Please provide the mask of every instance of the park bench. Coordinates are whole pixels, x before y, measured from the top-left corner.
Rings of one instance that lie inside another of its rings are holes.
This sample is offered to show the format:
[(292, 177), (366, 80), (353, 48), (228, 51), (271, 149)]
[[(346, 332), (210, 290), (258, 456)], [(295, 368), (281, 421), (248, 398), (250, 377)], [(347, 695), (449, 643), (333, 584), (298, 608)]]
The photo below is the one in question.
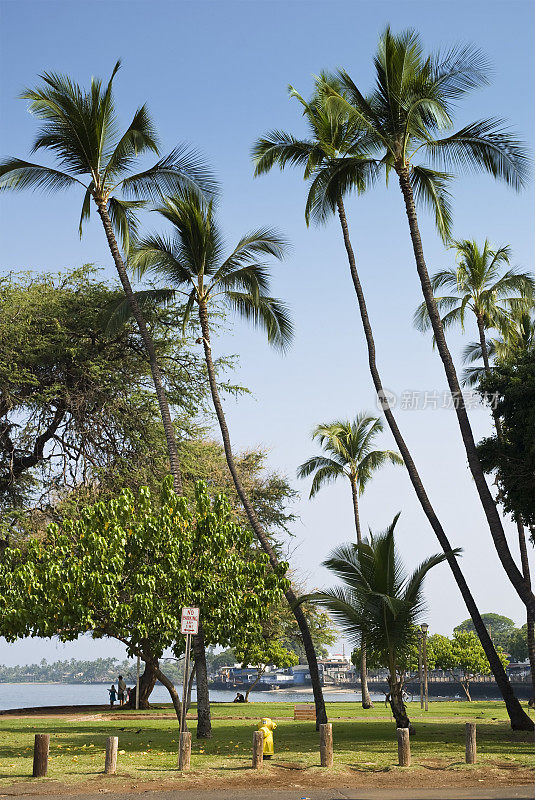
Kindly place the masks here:
[(315, 720), (316, 718), (315, 706), (312, 704), (295, 704), (294, 707), (294, 720)]

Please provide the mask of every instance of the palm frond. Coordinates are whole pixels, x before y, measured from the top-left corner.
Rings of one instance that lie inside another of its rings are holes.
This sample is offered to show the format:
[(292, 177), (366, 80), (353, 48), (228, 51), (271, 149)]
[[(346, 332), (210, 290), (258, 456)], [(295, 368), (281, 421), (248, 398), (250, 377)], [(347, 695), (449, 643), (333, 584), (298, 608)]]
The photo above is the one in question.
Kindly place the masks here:
[(144, 152), (150, 151), (159, 154), (156, 130), (144, 104), (135, 113), (131, 123), (116, 145), (105, 167), (102, 181), (105, 186), (107, 181), (130, 167), (136, 157)]
[(160, 200), (162, 196), (170, 196), (175, 195), (185, 188), (192, 187), (205, 194), (212, 195), (217, 192), (217, 183), (212, 173), (207, 167), (202, 157), (197, 152), (184, 145), (180, 145), (147, 170), (127, 177), (118, 182), (115, 188), (120, 188), (127, 196), (145, 200), (156, 201)]
[(230, 306), (243, 317), (249, 320), (256, 326), (263, 328), (267, 334), (268, 342), (283, 352), (287, 350), (293, 337), (293, 326), (289, 314), (287, 306), (277, 299), (263, 295), (255, 296), (243, 292), (227, 291), (225, 297)]
[(299, 140), (290, 134), (274, 129), (263, 137), (259, 138), (253, 146), (251, 153), (255, 168), (254, 177), (267, 173), (277, 164), (282, 171), (286, 166), (306, 166), (314, 146), (313, 142), (305, 140)]
[(123, 250), (125, 254), (129, 254), (131, 237), (136, 236), (138, 228), (138, 221), (135, 212), (144, 207), (146, 201), (134, 200), (127, 201), (113, 196), (109, 198), (107, 209), (112, 225), (116, 234), (121, 241)]
[(437, 171), (421, 166), (414, 166), (411, 173), (411, 181), (416, 202), (434, 213), (436, 227), (443, 241), (447, 241), (451, 236), (452, 218), (451, 195), (446, 188), (452, 176), (446, 173)]
[(8, 158), (0, 162), (0, 190), (20, 190), (28, 188), (35, 188), (45, 191), (53, 192), (76, 186), (82, 186), (85, 190), (88, 187), (76, 178), (63, 172), (16, 158)]
[(527, 146), (504, 128), (504, 120), (490, 118), (477, 121), (466, 126), (450, 136), (442, 139), (431, 139), (426, 143), (427, 150), (436, 161), (446, 166), (471, 171), (484, 169), (494, 177), (504, 180), (507, 184), (518, 190), (524, 187), (527, 181), (529, 168), (529, 159)]

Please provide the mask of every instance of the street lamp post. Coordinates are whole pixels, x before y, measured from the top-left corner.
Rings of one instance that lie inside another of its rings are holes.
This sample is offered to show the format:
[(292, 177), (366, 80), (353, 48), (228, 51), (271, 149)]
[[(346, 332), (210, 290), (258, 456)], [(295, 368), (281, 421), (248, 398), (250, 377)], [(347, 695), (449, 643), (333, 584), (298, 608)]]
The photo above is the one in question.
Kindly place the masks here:
[(420, 627), (422, 634), (423, 665), (424, 677), (424, 703), (425, 711), (428, 711), (428, 677), (427, 654), (427, 636), (429, 625), (423, 622)]
[(421, 631), (419, 631), (417, 636), (418, 640), (418, 674), (420, 694), (420, 706), (422, 710), (424, 707), (424, 692), (423, 681), (422, 658), (422, 641), (423, 637)]

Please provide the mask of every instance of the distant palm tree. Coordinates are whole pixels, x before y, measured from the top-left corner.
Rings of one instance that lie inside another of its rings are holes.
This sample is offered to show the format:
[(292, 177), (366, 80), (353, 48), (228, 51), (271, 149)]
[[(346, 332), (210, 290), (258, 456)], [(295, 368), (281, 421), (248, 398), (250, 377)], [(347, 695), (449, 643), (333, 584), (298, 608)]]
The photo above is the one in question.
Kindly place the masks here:
[[(358, 543), (362, 542), (358, 500), (376, 471), (388, 463), (403, 465), (403, 460), (396, 451), (384, 450), (372, 450), (376, 436), (383, 431), (382, 421), (378, 418), (359, 414), (354, 421), (342, 420), (327, 424), (320, 424), (313, 430), (312, 439), (318, 439), (324, 451), (331, 456), (313, 456), (299, 466), (297, 471), (298, 477), (303, 478), (314, 475), (309, 497), (313, 498), (323, 485), (333, 482), (342, 476), (348, 479), (351, 487), (355, 525)], [(361, 644), (361, 684), (362, 706), (367, 709), (372, 707), (367, 680), (366, 649), (364, 638)]]
[[(464, 330), (467, 311), (474, 315), (479, 335), (480, 352), (486, 371), (490, 369), (489, 353), (485, 334), (488, 329), (497, 329), (506, 333), (510, 328), (513, 335), (515, 316), (524, 315), (532, 302), (535, 285), (535, 281), (530, 274), (513, 269), (502, 269), (510, 264), (510, 248), (506, 245), (493, 250), (487, 239), (481, 248), (475, 241), (464, 240), (451, 243), (453, 247), (457, 251), (458, 267), (442, 270), (431, 276), (431, 284), (439, 312), (443, 315), (441, 320), (444, 331), (457, 323)], [(415, 326), (422, 331), (427, 331), (432, 327), (426, 303), (421, 303), (414, 316)], [(451, 290), (454, 294), (436, 296), (441, 289)]]
[[(535, 317), (532, 310), (523, 310), (517, 311), (511, 310), (506, 329), (490, 338), (486, 336), (485, 347), (490, 365), (494, 359), (503, 360), (519, 357), (523, 354), (535, 350)], [(470, 364), (483, 360), (483, 349), (480, 341), (468, 343), (463, 351), (463, 363)], [(463, 373), (463, 384), (469, 386), (477, 385), (481, 377), (487, 370), (484, 363), (473, 367), (467, 367)]]
[(135, 172), (133, 168), (138, 157), (149, 152), (160, 154), (155, 128), (145, 105), (139, 107), (126, 131), (120, 133), (112, 90), (114, 78), (121, 65), (118, 60), (106, 87), (98, 80), (92, 79), (89, 90), (84, 89), (68, 77), (52, 73), (43, 73), (43, 86), (24, 91), (20, 97), (30, 101), (30, 110), (43, 124), (31, 151), (47, 150), (56, 158), (59, 169), (33, 163), (16, 158), (6, 158), (0, 164), (0, 190), (34, 188), (49, 192), (82, 187), (84, 194), (79, 229), (81, 236), (83, 223), (90, 217), (91, 201), (95, 203), (121, 283), (137, 324), (147, 352), (166, 437), (168, 453), (176, 491), (182, 491), (178, 452), (162, 374), (151, 334), (147, 326), (139, 299), (134, 295), (116, 237), (120, 238), (124, 253), (128, 251), (131, 233), (136, 231), (136, 211), (148, 201), (192, 183), (204, 190), (214, 190), (215, 183), (198, 157), (181, 145), (152, 165)]
[(314, 475), (309, 497), (314, 497), (323, 485), (336, 481), (341, 476), (347, 478), (351, 486), (357, 542), (362, 540), (358, 500), (376, 471), (388, 463), (402, 466), (403, 460), (397, 452), (389, 450), (372, 450), (376, 438), (383, 430), (383, 424), (379, 418), (358, 414), (354, 421), (341, 420), (316, 426), (311, 437), (318, 440), (323, 449), (329, 456), (313, 456), (299, 466), (297, 471), (298, 477), (303, 478)]
[(362, 193), (372, 184), (381, 165), (366, 155), (367, 130), (354, 115), (330, 101), (333, 92), (344, 98), (344, 89), (339, 80), (323, 75), (316, 81), (315, 90), (311, 100), (307, 103), (292, 87), (289, 94), (299, 100), (308, 129), (308, 137), (300, 138), (276, 129), (255, 142), (252, 153), (255, 165), (255, 175), (261, 175), (274, 167), (301, 166), (309, 186), (305, 215), (307, 220), (326, 221), (330, 214), (338, 213), (351, 276), (358, 302), (367, 348), (370, 371), (379, 402), (403, 459), (417, 498), (444, 552), (449, 555), (448, 562), (486, 653), (494, 676), (506, 703), (512, 726), (516, 729), (533, 729), (533, 724), (515, 696), (502, 664), (497, 654), (459, 564), (453, 556), (453, 549), (427, 494), (413, 458), (398, 425), (382, 381), (377, 362), (374, 335), (350, 237), (344, 198), (352, 192)]
[(323, 564), (342, 581), (343, 586), (309, 595), (310, 599), (325, 607), (358, 648), (361, 644), (363, 632), (366, 631), (366, 641), (378, 658), (388, 667), (389, 701), (397, 727), (407, 728), (411, 725), (403, 699), (404, 674), (402, 664), (414, 640), (414, 629), (424, 608), (423, 597), (423, 582), (430, 569), (448, 558), (442, 553), (429, 557), (410, 575), (406, 574), (395, 544), (394, 530), (399, 517), (398, 513), (387, 530), (357, 544), (345, 544), (334, 549)]
[(498, 511), (481, 466), (458, 378), (445, 336), (424, 256), (416, 209), (417, 202), (433, 210), (439, 234), (447, 241), (451, 231), (451, 208), (448, 187), (452, 174), (435, 168), (485, 171), (516, 189), (524, 187), (527, 176), (528, 159), (525, 147), (506, 130), (501, 120), (485, 119), (470, 123), (452, 134), (452, 111), (456, 102), (469, 91), (487, 83), (488, 67), (480, 52), (469, 47), (453, 49), (447, 53), (426, 55), (419, 35), (413, 29), (395, 36), (388, 27), (380, 39), (374, 62), (377, 83), (372, 93), (365, 97), (346, 71), (339, 71), (337, 78), (342, 87), (341, 93), (325, 82), (325, 90), (336, 113), (346, 113), (350, 121), (362, 129), (361, 149), (368, 158), (375, 158), (376, 174), (379, 170), (396, 173), (404, 201), (417, 270), (435, 339), (445, 370), (470, 468), (496, 550), (506, 574), (523, 602), (535, 615), (535, 597), (513, 559)]
[[(183, 325), (187, 326), (195, 309), (200, 328), (212, 398), (220, 428), (227, 462), (236, 490), (253, 530), (275, 569), (279, 569), (279, 560), (244, 488), (235, 463), (229, 432), (217, 385), (211, 345), (211, 316), (223, 306), (264, 329), (271, 344), (284, 351), (292, 338), (292, 325), (285, 305), (269, 295), (269, 273), (262, 261), (266, 256), (281, 259), (285, 249), (285, 241), (273, 231), (266, 228), (253, 231), (242, 237), (229, 255), (225, 256), (223, 240), (217, 225), (212, 202), (207, 202), (198, 190), (189, 187), (172, 197), (163, 199), (157, 210), (172, 226), (172, 236), (153, 234), (137, 241), (130, 260), (140, 276), (150, 272), (165, 282), (165, 296), (177, 293), (187, 296)], [(285, 594), (294, 611), (301, 633), (308, 661), (315, 699), (317, 724), (326, 722), (326, 714), (315, 651), (308, 625), (293, 589), (289, 586)]]

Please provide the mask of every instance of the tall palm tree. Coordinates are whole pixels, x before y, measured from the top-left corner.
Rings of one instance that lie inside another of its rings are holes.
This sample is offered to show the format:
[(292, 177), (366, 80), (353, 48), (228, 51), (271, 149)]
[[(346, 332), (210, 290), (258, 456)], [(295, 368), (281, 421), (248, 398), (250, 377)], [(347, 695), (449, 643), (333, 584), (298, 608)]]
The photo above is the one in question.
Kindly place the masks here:
[(123, 251), (127, 254), (131, 234), (136, 232), (136, 211), (165, 192), (171, 192), (192, 183), (205, 190), (213, 190), (216, 185), (197, 155), (181, 145), (150, 166), (134, 171), (138, 157), (148, 153), (160, 154), (155, 128), (145, 105), (137, 109), (128, 127), (121, 134), (113, 94), (113, 81), (120, 67), (118, 60), (106, 85), (93, 77), (89, 90), (85, 89), (66, 76), (48, 72), (41, 76), (43, 84), (37, 88), (24, 90), (20, 98), (30, 101), (29, 110), (43, 123), (34, 141), (32, 153), (44, 149), (55, 157), (58, 169), (15, 158), (7, 158), (0, 162), (0, 190), (39, 189), (48, 192), (75, 188), (84, 192), (79, 228), (80, 236), (84, 222), (89, 219), (93, 200), (102, 222), (109, 247), (124, 291), (147, 351), (166, 438), (171, 471), (176, 491), (181, 493), (182, 487), (177, 446), (162, 373), (152, 338), (139, 301), (134, 294), (117, 240), (121, 241)]
[(467, 92), (487, 82), (488, 67), (480, 52), (466, 46), (446, 53), (426, 56), (419, 35), (411, 29), (396, 37), (388, 27), (380, 39), (375, 59), (376, 86), (369, 96), (365, 97), (346, 71), (340, 71), (337, 77), (343, 88), (342, 94), (325, 81), (325, 90), (338, 114), (345, 111), (353, 124), (361, 126), (363, 133), (362, 148), (369, 158), (374, 157), (377, 170), (396, 173), (405, 205), (417, 271), (438, 350), (442, 359), (470, 468), (498, 556), (510, 581), (526, 606), (535, 614), (535, 597), (513, 559), (496, 505), (482, 470), (455, 367), (446, 340), (424, 256), (416, 209), (417, 203), (429, 206), (434, 212), (437, 227), (444, 239), (449, 238), (451, 225), (450, 195), (447, 188), (452, 174), (435, 168), (485, 171), (516, 189), (521, 189), (526, 180), (528, 160), (524, 146), (504, 129), (503, 122), (495, 119), (478, 120), (453, 133), (451, 113), (455, 103)]
[(532, 730), (534, 726), (516, 698), (460, 567), (453, 555), (453, 549), (427, 494), (414, 461), (400, 430), (383, 385), (377, 364), (373, 331), (350, 237), (344, 202), (344, 197), (353, 191), (363, 192), (374, 179), (377, 168), (376, 162), (362, 155), (366, 143), (360, 125), (348, 116), (348, 111), (330, 102), (331, 92), (340, 90), (340, 83), (334, 79), (327, 84), (324, 75), (316, 83), (316, 89), (310, 102), (306, 102), (294, 89), (290, 88), (290, 95), (297, 98), (302, 105), (309, 132), (308, 138), (299, 139), (290, 134), (276, 130), (258, 140), (253, 149), (256, 175), (261, 175), (277, 165), (282, 169), (293, 165), (302, 167), (309, 186), (305, 214), (307, 221), (312, 217), (319, 222), (326, 221), (330, 214), (338, 213), (351, 276), (357, 299), (367, 347), (370, 372), (379, 402), (400, 452), (419, 502), (443, 550), (448, 556), (448, 562), (489, 661), (494, 676), (506, 704), (513, 728)]
[(364, 630), (368, 645), (388, 669), (389, 701), (397, 727), (410, 727), (410, 722), (403, 699), (404, 672), (401, 665), (414, 640), (414, 629), (424, 608), (423, 597), (423, 585), (425, 577), (431, 568), (445, 560), (448, 556), (444, 553), (428, 557), (410, 576), (406, 573), (395, 545), (394, 530), (399, 517), (398, 513), (387, 530), (357, 544), (346, 544), (335, 548), (323, 564), (342, 581), (343, 586), (313, 594), (308, 596), (326, 608), (352, 640), (355, 647), (360, 647)]
[[(453, 241), (452, 246), (457, 252), (457, 267), (438, 271), (431, 278), (431, 286), (435, 294), (443, 289), (456, 293), (434, 297), (441, 316), (443, 330), (457, 324), (464, 330), (467, 310), (475, 317), (479, 336), (478, 351), (483, 361), (483, 371), (489, 375), (491, 369), (490, 356), (499, 344), (488, 346), (487, 333), (490, 328), (504, 332), (501, 348), (504, 355), (508, 346), (504, 342), (523, 341), (523, 335), (530, 332), (529, 309), (532, 305), (535, 282), (531, 275), (508, 267), (510, 262), (510, 248), (506, 246), (492, 249), (487, 239), (481, 248), (474, 240)], [(527, 586), (531, 587), (531, 578), (524, 525), (520, 516), (515, 516), (517, 529), (522, 573)], [(535, 615), (528, 607), (527, 616), (528, 648), (530, 659), (533, 689), (535, 693)], [(415, 312), (414, 318), (415, 326), (423, 332), (430, 330), (431, 324), (426, 304), (422, 303)], [(498, 411), (493, 408), (493, 415), (498, 441), (504, 440)]]
[[(297, 477), (304, 478), (314, 475), (309, 497), (314, 497), (321, 487), (336, 480), (342, 476), (348, 480), (351, 487), (357, 542), (362, 542), (359, 508), (359, 499), (375, 472), (387, 463), (403, 464), (403, 460), (396, 451), (384, 450), (373, 450), (374, 441), (383, 428), (381, 420), (364, 414), (358, 414), (355, 420), (339, 420), (332, 423), (318, 425), (313, 431), (312, 438), (318, 440), (324, 452), (329, 455), (313, 456), (297, 468)], [(372, 707), (367, 681), (366, 648), (364, 639), (361, 645), (361, 696), (363, 708), (368, 709)]]
[[(121, 64), (118, 60), (105, 87), (100, 80), (92, 79), (88, 91), (67, 77), (53, 73), (43, 73), (41, 86), (23, 91), (21, 98), (30, 101), (29, 109), (42, 123), (31, 151), (46, 150), (56, 159), (58, 169), (16, 158), (7, 158), (0, 162), (0, 190), (40, 189), (47, 192), (71, 189), (84, 190), (79, 227), (81, 237), (84, 222), (89, 220), (93, 201), (102, 222), (109, 247), (129, 306), (138, 326), (148, 357), (165, 433), (168, 455), (176, 493), (182, 493), (182, 483), (177, 445), (162, 372), (152, 337), (143, 313), (142, 297), (134, 294), (117, 239), (121, 242), (123, 252), (127, 254), (131, 235), (137, 228), (136, 211), (165, 192), (172, 192), (190, 183), (210, 192), (215, 188), (215, 183), (197, 155), (181, 145), (161, 158), (155, 128), (145, 104), (138, 108), (127, 128), (121, 133), (113, 96), (113, 82)], [(202, 632), (194, 640), (199, 675), (207, 677)], [(209, 735), (209, 706), (203, 709), (200, 702), (198, 735)], [(142, 677), (142, 686), (147, 694), (157, 678), (148, 665)], [(154, 153), (159, 159), (151, 165), (137, 164), (141, 156)]]
[[(207, 201), (195, 188), (186, 188), (172, 197), (163, 199), (157, 210), (172, 226), (172, 236), (153, 234), (138, 240), (130, 260), (140, 276), (150, 272), (166, 282), (166, 290), (187, 295), (184, 325), (188, 323), (195, 309), (200, 328), (212, 398), (220, 428), (227, 462), (236, 490), (255, 535), (275, 568), (280, 562), (244, 488), (235, 463), (229, 432), (216, 381), (211, 342), (211, 314), (223, 305), (265, 330), (269, 342), (281, 351), (287, 347), (292, 337), (292, 327), (285, 305), (269, 295), (269, 272), (261, 260), (266, 257), (283, 258), (285, 243), (275, 232), (265, 228), (253, 231), (242, 237), (230, 254), (225, 257), (223, 240), (216, 223), (212, 201)], [(309, 665), (315, 700), (317, 726), (327, 720), (315, 651), (307, 621), (290, 586), (285, 595), (294, 611), (301, 633)]]

